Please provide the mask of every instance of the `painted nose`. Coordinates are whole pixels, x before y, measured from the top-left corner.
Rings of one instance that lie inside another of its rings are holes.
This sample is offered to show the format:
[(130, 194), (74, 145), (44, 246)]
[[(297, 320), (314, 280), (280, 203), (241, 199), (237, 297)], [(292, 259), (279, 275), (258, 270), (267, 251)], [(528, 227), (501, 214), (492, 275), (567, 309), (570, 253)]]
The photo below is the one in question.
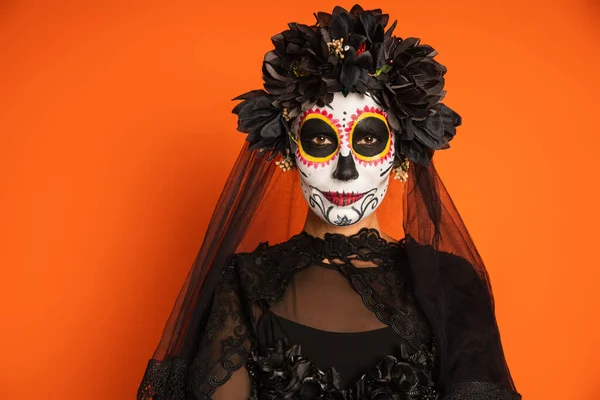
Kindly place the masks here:
[(351, 154), (344, 156), (340, 154), (340, 157), (337, 164), (336, 168), (333, 173), (333, 178), (343, 181), (349, 181), (357, 179), (359, 174), (356, 168), (354, 160)]

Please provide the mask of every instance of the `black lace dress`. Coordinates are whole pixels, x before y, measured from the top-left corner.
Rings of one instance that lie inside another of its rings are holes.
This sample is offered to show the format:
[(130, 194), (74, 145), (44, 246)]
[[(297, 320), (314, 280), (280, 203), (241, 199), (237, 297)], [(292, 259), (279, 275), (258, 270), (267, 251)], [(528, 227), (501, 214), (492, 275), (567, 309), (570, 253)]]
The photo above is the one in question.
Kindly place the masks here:
[(201, 347), (191, 367), (191, 390), (197, 398), (208, 398), (240, 368), (245, 367), (251, 379), (252, 391), (251, 399), (266, 399), (414, 400), (437, 399), (436, 382), (436, 345), (430, 326), (415, 300), (411, 286), (403, 249), (404, 240), (394, 243), (383, 240), (375, 229), (364, 229), (354, 235), (327, 234), (323, 240), (303, 232), (278, 245), (261, 244), (254, 252), (235, 254), (221, 277)]

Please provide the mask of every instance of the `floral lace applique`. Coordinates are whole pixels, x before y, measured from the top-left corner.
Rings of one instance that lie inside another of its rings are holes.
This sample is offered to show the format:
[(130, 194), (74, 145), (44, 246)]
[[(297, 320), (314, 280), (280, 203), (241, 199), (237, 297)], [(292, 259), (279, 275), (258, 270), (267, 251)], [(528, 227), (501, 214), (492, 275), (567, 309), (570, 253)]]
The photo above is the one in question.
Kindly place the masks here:
[(302, 355), (301, 347), (297, 345), (288, 346), (282, 341), (278, 341), (276, 348), (260, 350), (246, 363), (254, 382), (252, 400), (296, 399), (311, 400), (436, 400), (438, 396), (432, 376), (432, 370), (435, 358), (435, 347), (431, 353), (425, 345), (418, 351), (409, 356), (402, 346), (402, 357), (398, 359), (392, 356), (387, 356), (345, 389), (341, 389), (339, 375), (335, 368), (322, 369), (315, 363)]

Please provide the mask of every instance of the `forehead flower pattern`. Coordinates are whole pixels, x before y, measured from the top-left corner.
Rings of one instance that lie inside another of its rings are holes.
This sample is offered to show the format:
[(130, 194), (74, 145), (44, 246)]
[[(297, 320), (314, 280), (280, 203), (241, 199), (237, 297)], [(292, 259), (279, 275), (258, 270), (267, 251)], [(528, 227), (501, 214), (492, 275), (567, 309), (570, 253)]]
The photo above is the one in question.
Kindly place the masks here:
[(287, 138), (292, 124), (307, 111), (315, 107), (323, 108), (332, 101), (334, 92), (368, 94), (386, 111), (388, 124), (395, 136), (396, 155), (400, 158), (406, 157), (413, 162), (428, 166), (435, 150), (446, 149), (461, 123), (461, 117), (441, 102), (445, 95), (444, 88), (446, 68), (434, 59), (437, 52), (430, 46), (420, 43), (420, 39), (412, 37), (404, 39), (393, 35), (397, 22), (388, 27), (389, 16), (378, 9), (366, 10), (356, 4), (349, 12), (341, 7), (335, 7), (332, 13), (317, 12), (314, 25), (290, 23), (288, 29), (272, 37), (273, 49), (265, 55), (262, 66), (264, 89), (251, 91), (233, 99), (242, 101), (232, 110), (238, 117), (238, 130), (249, 135), (250, 149), (268, 153), (270, 159), (279, 153), (286, 155), (289, 149)]

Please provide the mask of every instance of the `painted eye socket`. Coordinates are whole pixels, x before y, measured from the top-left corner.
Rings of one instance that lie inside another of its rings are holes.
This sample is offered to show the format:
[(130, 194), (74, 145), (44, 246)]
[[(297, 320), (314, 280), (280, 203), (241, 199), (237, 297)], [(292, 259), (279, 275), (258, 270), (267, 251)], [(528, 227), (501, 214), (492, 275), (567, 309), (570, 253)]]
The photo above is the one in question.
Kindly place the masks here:
[(336, 128), (327, 117), (320, 114), (310, 114), (301, 123), (299, 131), (299, 149), (302, 156), (308, 160), (314, 162), (325, 162), (331, 159), (337, 152), (339, 145), (339, 136)]
[(353, 149), (358, 158), (364, 161), (372, 161), (377, 160), (385, 156), (390, 149), (391, 138), (390, 129), (384, 116), (377, 113), (366, 112), (359, 116), (352, 127), (350, 134), (350, 140)]

